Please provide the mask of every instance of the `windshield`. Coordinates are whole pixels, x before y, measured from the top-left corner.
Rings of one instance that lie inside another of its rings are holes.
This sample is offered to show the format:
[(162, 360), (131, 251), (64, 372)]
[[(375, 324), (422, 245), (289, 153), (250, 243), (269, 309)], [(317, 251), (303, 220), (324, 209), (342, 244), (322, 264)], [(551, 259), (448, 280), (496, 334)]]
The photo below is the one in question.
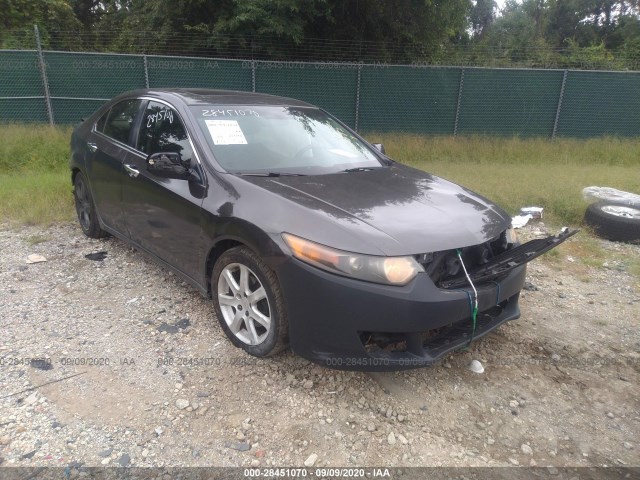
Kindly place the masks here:
[(383, 165), (374, 152), (364, 143), (324, 112), (316, 108), (308, 108), (273, 106), (224, 106), (191, 107), (191, 109), (217, 161), (227, 172), (245, 174), (300, 174), (309, 175), (335, 173), (350, 169), (378, 168)]

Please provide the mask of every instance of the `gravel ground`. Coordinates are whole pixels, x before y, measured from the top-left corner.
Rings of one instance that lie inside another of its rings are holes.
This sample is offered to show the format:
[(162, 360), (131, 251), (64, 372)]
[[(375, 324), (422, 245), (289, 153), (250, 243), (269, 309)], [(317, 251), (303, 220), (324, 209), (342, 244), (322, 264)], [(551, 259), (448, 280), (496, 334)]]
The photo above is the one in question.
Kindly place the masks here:
[[(327, 370), (288, 353), (264, 361), (249, 357), (231, 345), (217, 325), (211, 304), (193, 289), (117, 239), (87, 240), (74, 223), (48, 227), (0, 227), (0, 308), (3, 330), (0, 360), (0, 465), (4, 466), (128, 465), (137, 466), (506, 466), (627, 466), (640, 464), (640, 329), (640, 283), (619, 264), (579, 271), (563, 249), (554, 261), (537, 260), (530, 267), (527, 288), (521, 297), (523, 316), (434, 367), (398, 373), (373, 374)], [(640, 247), (602, 242), (610, 251), (638, 257)], [(472, 358), (482, 362), (486, 370), (480, 375), (467, 369)], [(87, 260), (85, 254), (107, 251), (104, 261)], [(46, 263), (25, 263), (30, 254), (44, 255)], [(532, 237), (539, 225), (523, 233)], [(51, 363), (29, 360), (44, 357)]]

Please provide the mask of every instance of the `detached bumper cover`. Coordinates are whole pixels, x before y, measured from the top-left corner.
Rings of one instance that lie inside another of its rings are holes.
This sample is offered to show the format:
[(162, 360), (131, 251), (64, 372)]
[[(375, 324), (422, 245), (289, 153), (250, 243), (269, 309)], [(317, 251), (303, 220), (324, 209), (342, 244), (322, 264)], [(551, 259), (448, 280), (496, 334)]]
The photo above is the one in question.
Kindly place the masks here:
[[(532, 240), (496, 256), (483, 266), (470, 272), (470, 277), (475, 284), (491, 280), (518, 266), (523, 265), (554, 248), (578, 232), (578, 230), (574, 230), (570, 231), (567, 229), (557, 235), (545, 238)], [(468, 285), (467, 279), (463, 276), (453, 280), (443, 282), (443, 288), (455, 288)]]
[[(334, 275), (292, 258), (280, 265), (277, 271), (283, 290), (288, 311), (291, 349), (297, 354), (319, 364), (335, 369), (373, 371), (390, 371), (428, 366), (450, 352), (466, 346), (470, 340), (480, 338), (506, 322), (520, 317), (518, 299), (525, 280), (527, 262), (569, 238), (576, 231), (545, 239), (533, 241), (511, 250), (480, 269), (470, 272), (478, 292), (478, 314), (474, 333), (472, 318), (472, 290), (468, 283), (447, 285), (447, 288), (438, 288), (426, 273), (420, 273), (408, 285), (401, 287), (375, 284)], [(389, 338), (388, 345), (380, 347), (380, 341), (373, 344), (367, 341), (373, 338)]]

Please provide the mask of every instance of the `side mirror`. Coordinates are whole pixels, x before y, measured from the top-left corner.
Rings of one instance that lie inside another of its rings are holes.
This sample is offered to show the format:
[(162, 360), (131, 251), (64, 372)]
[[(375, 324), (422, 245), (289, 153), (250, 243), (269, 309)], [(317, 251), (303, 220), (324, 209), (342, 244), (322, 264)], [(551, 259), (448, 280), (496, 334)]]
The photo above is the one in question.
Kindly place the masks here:
[(379, 143), (377, 144), (372, 144), (379, 152), (386, 155), (386, 152), (383, 144)]
[(162, 178), (166, 178), (184, 180), (192, 180), (194, 175), (190, 167), (183, 162), (179, 153), (173, 152), (158, 152), (150, 155), (149, 156), (146, 161), (147, 165), (147, 170), (154, 175)]

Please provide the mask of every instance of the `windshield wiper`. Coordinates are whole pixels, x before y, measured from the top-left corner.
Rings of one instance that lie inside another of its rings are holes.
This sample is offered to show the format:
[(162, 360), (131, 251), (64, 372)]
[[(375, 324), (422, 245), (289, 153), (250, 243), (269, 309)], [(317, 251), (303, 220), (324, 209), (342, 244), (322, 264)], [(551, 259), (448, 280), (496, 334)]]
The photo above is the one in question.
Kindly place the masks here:
[(243, 173), (237, 172), (238, 175), (245, 176), (252, 176), (269, 177), (292, 176), (306, 176), (305, 174), (285, 172), (253, 172)]

